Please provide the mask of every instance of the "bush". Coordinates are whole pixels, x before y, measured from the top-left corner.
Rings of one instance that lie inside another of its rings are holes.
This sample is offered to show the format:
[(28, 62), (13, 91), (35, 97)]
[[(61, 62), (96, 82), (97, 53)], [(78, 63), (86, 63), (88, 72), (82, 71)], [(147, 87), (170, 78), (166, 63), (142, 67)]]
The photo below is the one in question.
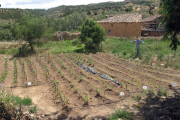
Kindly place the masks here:
[(29, 111), (32, 113), (36, 113), (37, 111), (37, 106), (35, 106), (30, 108), (29, 107)]
[(81, 35), (79, 36), (79, 40), (82, 41), (80, 42), (85, 44), (85, 48), (87, 52), (95, 52), (100, 51), (100, 47), (99, 47), (101, 42), (104, 41), (105, 32), (103, 27), (102, 27), (97, 23), (92, 20), (88, 19), (86, 19), (83, 24), (81, 30)]
[(133, 118), (131, 113), (125, 109), (121, 110), (116, 110), (114, 114), (113, 112), (109, 119), (112, 120), (118, 120), (120, 118), (128, 120), (132, 120)]
[(23, 98), (22, 100), (22, 104), (25, 105), (31, 105), (32, 103), (32, 99), (28, 97), (27, 98)]
[(19, 99), (21, 98), (15, 97), (14, 97), (10, 91), (6, 90), (2, 90), (0, 93), (0, 118), (2, 119), (9, 120), (13, 119), (14, 120), (20, 120), (23, 116), (22, 110), (21, 109), (21, 105), (19, 104), (17, 104), (16, 98)]
[(158, 92), (159, 97), (160, 96), (163, 96), (167, 97), (167, 90), (162, 88), (160, 88)]

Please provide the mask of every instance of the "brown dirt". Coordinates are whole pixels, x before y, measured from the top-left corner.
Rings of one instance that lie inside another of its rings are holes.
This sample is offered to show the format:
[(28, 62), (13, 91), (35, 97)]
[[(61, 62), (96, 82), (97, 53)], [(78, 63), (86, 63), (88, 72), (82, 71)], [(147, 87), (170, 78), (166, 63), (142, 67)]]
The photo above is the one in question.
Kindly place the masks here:
[[(138, 93), (135, 93), (126, 98), (122, 101), (109, 104), (105, 104), (113, 101), (117, 101), (121, 99), (119, 93), (123, 92), (127, 95), (132, 92), (142, 91), (142, 87), (145, 85), (152, 89), (156, 89), (161, 87), (169, 89), (169, 84), (176, 82), (178, 86), (175, 88), (179, 88), (180, 75), (180, 71), (165, 69), (155, 68), (150, 66), (142, 65), (130, 62), (112, 55), (107, 54), (103, 53), (91, 54), (88, 55), (84, 54), (67, 54), (64, 53), (56, 55), (46, 55), (36, 56), (29, 58), (21, 58), (25, 66), (25, 71), (28, 82), (32, 82), (32, 86), (26, 87), (24, 85), (26, 82), (23, 75), (23, 67), (22, 63), (20, 59), (17, 60), (18, 74), (18, 81), (17, 86), (19, 87), (10, 88), (14, 95), (22, 97), (28, 97), (32, 98), (33, 104), (38, 106), (38, 111), (37, 116), (42, 115), (46, 115), (40, 119), (92, 119), (106, 117), (112, 113), (116, 109), (128, 108), (132, 108), (131, 111), (133, 111), (135, 116), (138, 116), (137, 119), (143, 119), (136, 108), (136, 102), (132, 100), (132, 96), (136, 95)], [(115, 80), (124, 84), (120, 86), (108, 80), (102, 79), (99, 75), (95, 74), (91, 74), (76, 64), (79, 61), (83, 61), (85, 66), (88, 66), (93, 68), (99, 72), (111, 76)], [(8, 73), (4, 82), (3, 87), (11, 87), (14, 83), (14, 60), (12, 59), (8, 61)], [(1, 64), (0, 65), (0, 75), (5, 69), (5, 59), (0, 59)], [(59, 81), (56, 88), (53, 80)], [(89, 59), (95, 63), (93, 64), (88, 62)], [(91, 106), (87, 106), (86, 96), (88, 99), (88, 104)], [(98, 89), (101, 91), (97, 94)], [(30, 59), (31, 65), (28, 63)], [(35, 76), (35, 72), (37, 73), (37, 77)], [(68, 107), (69, 109), (65, 108)]]

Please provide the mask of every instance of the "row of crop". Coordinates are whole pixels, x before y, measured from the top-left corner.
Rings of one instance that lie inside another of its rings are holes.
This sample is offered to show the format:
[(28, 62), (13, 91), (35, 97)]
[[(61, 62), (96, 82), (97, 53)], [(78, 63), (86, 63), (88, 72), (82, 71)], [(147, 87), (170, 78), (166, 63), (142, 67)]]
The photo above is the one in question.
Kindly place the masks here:
[(8, 59), (6, 59), (5, 62), (5, 70), (2, 74), (0, 80), (0, 82), (3, 82), (5, 79), (8, 73)]
[(33, 73), (34, 77), (36, 80), (37, 82), (37, 77), (38, 71), (34, 69), (31, 61), (31, 58), (28, 58), (28, 64), (30, 68), (30, 69)]
[(49, 68), (47, 66), (47, 64), (46, 66), (43, 62), (42, 64), (41, 58), (37, 56), (36, 59), (42, 66), (43, 68), (46, 72), (45, 77), (48, 78), (50, 77), (49, 72)]
[[(75, 93), (77, 93), (80, 98), (84, 100), (85, 104), (88, 104), (88, 98), (89, 100), (88, 96), (84, 96), (84, 98), (81, 93), (80, 91), (79, 93), (79, 88), (75, 86), (75, 85), (71, 79), (70, 81), (67, 77), (66, 75), (65, 77), (65, 72), (62, 71), (65, 69), (67, 69), (66, 65), (65, 65), (62, 60), (65, 60), (66, 59), (62, 57), (61, 59), (63, 59), (61, 60), (59, 60), (61, 64), (60, 63), (61, 67), (62, 68), (57, 69), (56, 62), (51, 59), (49, 60), (48, 58), (48, 60), (55, 69), (57, 73), (61, 75), (62, 78), (68, 82), (71, 88), (73, 88)], [(67, 106), (69, 98), (64, 98), (63, 101), (65, 104), (67, 108)], [(56, 58), (58, 57), (56, 56), (55, 56)]]
[[(106, 68), (107, 67), (110, 67), (108, 68), (113, 69), (109, 66), (112, 66), (116, 69), (118, 69), (118, 71), (126, 73), (126, 74), (131, 76), (135, 76), (135, 80), (137, 81), (138, 80), (142, 80), (140, 81), (142, 85), (143, 84), (147, 84), (152, 85), (152, 82), (155, 81), (156, 83), (155, 87), (159, 86), (158, 85), (159, 83), (159, 85), (163, 82), (161, 78), (160, 80), (158, 77), (147, 74), (143, 73), (145, 72), (142, 73), (138, 71), (135, 71), (122, 65), (123, 66), (116, 64), (115, 64), (106, 60), (107, 64)], [(103, 59), (97, 56), (93, 56), (97, 59), (101, 60)], [(137, 82), (136, 84), (138, 84)]]
[[(129, 70), (125, 71), (127, 68), (123, 67), (123, 69), (119, 68), (117, 68), (116, 66), (112, 66), (116, 68), (113, 68), (109, 65), (104, 64), (96, 60), (93, 61), (96, 61), (96, 66), (98, 66), (98, 69), (101, 68), (103, 69), (100, 69), (104, 71), (107, 70), (109, 75), (115, 78), (121, 77), (122, 79), (123, 77), (123, 81), (127, 82), (127, 83), (135, 85), (138, 89), (142, 89), (140, 85), (147, 84), (152, 85), (152, 80), (151, 82), (149, 78), (148, 80), (150, 81), (147, 83), (147, 80), (138, 78), (139, 76), (139, 74), (134, 71)], [(112, 71), (113, 71), (113, 73), (109, 73)], [(116, 75), (114, 74), (116, 71)], [(137, 73), (135, 74), (133, 74), (133, 73)], [(148, 77), (147, 74), (146, 77)], [(131, 76), (131, 72), (132, 74)]]
[[(80, 92), (78, 87), (76, 87), (72, 80), (68, 80), (68, 79), (65, 75), (63, 70), (67, 69), (66, 65), (64, 64), (62, 60), (58, 59), (61, 63), (61, 68), (58, 69), (60, 70), (57, 69), (55, 61), (51, 60), (53, 62), (51, 62), (54, 67), (55, 67), (57, 71), (62, 77), (64, 79), (70, 84), (70, 87), (74, 89), (75, 93), (78, 93), (79, 97), (83, 99), (85, 102), (85, 104), (88, 104), (89, 97), (88, 96), (84, 96), (84, 98), (81, 93), (83, 92)], [(73, 71), (70, 72), (73, 74)], [(82, 80), (82, 77), (79, 78)], [(63, 60), (65, 60), (64, 58)], [(56, 57), (57, 59), (57, 56)], [(76, 75), (77, 77), (77, 74)]]
[[(89, 97), (90, 96), (84, 95), (86, 96), (82, 97), (82, 93), (83, 92), (79, 91), (79, 89), (74, 82), (75, 82), (73, 79), (69, 80), (68, 81), (68, 77), (72, 76), (70, 77), (74, 76), (74, 79), (79, 78), (81, 80), (77, 83), (80, 83), (83, 79), (83, 77), (82, 76), (78, 76), (78, 73), (75, 73), (75, 72), (71, 70), (72, 69), (68, 67), (70, 66), (66, 67), (66, 65), (62, 62), (67, 60), (66, 59), (65, 57), (61, 57), (60, 55), (61, 60), (57, 58), (57, 56), (55, 57), (58, 59), (58, 63), (60, 63), (61, 67), (57, 72), (60, 73), (60, 74), (65, 80), (69, 82), (71, 88), (74, 88), (76, 94), (77, 92), (81, 98), (84, 99), (86, 105), (87, 103), (88, 105)], [(97, 90), (96, 88), (96, 92), (99, 93), (101, 91), (99, 87)], [(68, 76), (64, 75), (66, 74), (64, 73), (69, 71), (70, 73), (71, 74), (67, 73)], [(91, 84), (91, 88), (93, 89), (93, 87)], [(50, 63), (55, 63), (54, 61)], [(54, 66), (53, 64), (52, 66)], [(89, 85), (89, 82), (88, 83)]]
[[(68, 104), (69, 99), (67, 98), (63, 98), (61, 93), (59, 89), (58, 88), (58, 84), (59, 82), (57, 80), (53, 79), (51, 79), (52, 77), (50, 73), (50, 71), (47, 65), (45, 64), (47, 63), (43, 63), (40, 57), (36, 57), (36, 59), (41, 65), (46, 72), (45, 77), (47, 78), (45, 79), (50, 79), (52, 82), (53, 83), (54, 91), (57, 95), (57, 98), (61, 100), (63, 108), (64, 107), (69, 107), (67, 106)], [(48, 55), (48, 64), (50, 62), (50, 58)], [(47, 60), (45, 56), (44, 59), (45, 60)]]
[(17, 67), (17, 59), (15, 57), (14, 62), (14, 83), (17, 83), (17, 78), (18, 74)]
[[(137, 85), (138, 85), (139, 88), (139, 84), (137, 81), (135, 84), (130, 82), (130, 81), (126, 79), (122, 79), (121, 78), (121, 77), (116, 76), (116, 75), (110, 75), (108, 76), (112, 76), (114, 78), (113, 76), (115, 76), (117, 77), (115, 78), (118, 78), (122, 80), (120, 81), (121, 83), (121, 86), (127, 90), (129, 90), (130, 92), (131, 88), (130, 86), (134, 86), (133, 87)], [(108, 71), (108, 73), (103, 69), (101, 69), (101, 66), (98, 66), (97, 70), (103, 74), (104, 74), (104, 73), (108, 75), (110, 73)], [(88, 62), (86, 61), (83, 63), (86, 64), (86, 62), (88, 66), (89, 65)], [(87, 56), (87, 60), (89, 59), (93, 59), (92, 58), (88, 58)], [(127, 75), (125, 74), (124, 74), (122, 75)], [(104, 85), (104, 80), (103, 83)], [(78, 57), (77, 55), (76, 57)], [(95, 61), (94, 59), (93, 61)], [(115, 80), (117, 81), (119, 80)], [(121, 82), (121, 81), (124, 81), (122, 82)], [(74, 54), (73, 53), (73, 55), (74, 55)], [(76, 60), (76, 62), (77, 62), (77, 61)]]
[[(109, 86), (108, 87), (109, 83), (108, 84), (103, 80), (102, 79), (102, 83), (101, 82), (101, 80), (100, 82), (98, 77), (97, 80), (96, 80), (91, 76), (93, 75), (89, 75), (85, 74), (82, 70), (80, 70), (79, 66), (76, 65), (78, 64), (73, 64), (70, 59), (72, 58), (68, 58), (68, 55), (67, 57), (66, 55), (67, 59), (66, 61), (70, 61), (69, 64), (71, 65), (68, 65), (74, 68), (79, 68), (74, 71), (78, 71), (82, 74), (84, 74), (82, 75), (86, 77), (90, 80), (84, 81), (87, 82), (92, 90), (95, 88), (93, 85), (95, 82), (98, 83), (94, 85), (97, 86), (98, 84), (102, 84), (103, 87), (104, 86), (105, 87), (104, 91), (99, 87), (97, 87), (94, 91), (98, 94), (96, 95), (100, 95), (100, 93), (104, 93), (103, 97), (106, 97), (105, 91), (109, 90), (113, 92), (113, 88), (115, 88), (113, 86)], [(74, 73), (76, 77), (77, 72), (76, 74), (75, 72), (71, 70), (71, 67), (70, 70), (70, 74), (73, 74)], [(80, 81), (77, 83), (81, 83), (79, 82), (83, 81), (82, 76), (80, 76), (79, 79)], [(91, 84), (92, 81), (93, 84)]]
[(73, 55), (74, 54), (68, 54), (69, 59), (72, 60), (76, 61), (82, 64), (84, 62), (86, 62), (90, 64), (88, 65), (94, 66), (94, 62), (95, 63), (92, 59), (88, 59), (85, 57), (80, 56), (82, 55), (78, 55), (78, 57)]
[[(110, 58), (110, 55), (104, 54), (103, 55), (99, 55), (97, 56), (102, 57), (106, 59), (106, 60), (111, 59), (111, 61), (114, 61), (112, 62), (117, 63), (125, 66), (134, 70), (140, 71), (142, 72), (146, 72), (150, 71), (151, 73), (153, 72), (154, 74), (152, 75), (157, 75), (158, 72), (158, 76), (160, 73), (162, 78), (163, 77), (166, 78), (168, 76), (172, 78), (173, 74), (174, 75), (180, 74), (180, 72), (176, 70), (176, 71), (174, 70), (164, 69), (161, 67), (159, 67), (159, 68), (155, 66), (144, 65), (140, 64), (142, 65), (135, 63), (133, 63), (129, 61), (124, 60), (124, 59), (113, 57), (113, 60), (111, 56)], [(146, 71), (147, 70), (149, 71)]]
[(23, 60), (21, 59), (23, 58), (20, 58), (20, 62), (22, 66), (22, 71), (24, 82), (27, 83), (27, 79), (26, 70), (25, 71), (26, 67), (25, 69), (25, 64)]

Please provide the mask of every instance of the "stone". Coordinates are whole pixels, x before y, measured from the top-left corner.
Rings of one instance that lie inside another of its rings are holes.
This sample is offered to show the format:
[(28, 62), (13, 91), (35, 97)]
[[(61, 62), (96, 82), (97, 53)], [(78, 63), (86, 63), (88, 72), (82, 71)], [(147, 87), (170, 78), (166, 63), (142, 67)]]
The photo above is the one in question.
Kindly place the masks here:
[(32, 114), (29, 116), (34, 117), (34, 115)]
[(166, 99), (166, 97), (164, 96), (161, 97), (162, 99)]
[(38, 116), (37, 115), (36, 119), (40, 119), (42, 117)]

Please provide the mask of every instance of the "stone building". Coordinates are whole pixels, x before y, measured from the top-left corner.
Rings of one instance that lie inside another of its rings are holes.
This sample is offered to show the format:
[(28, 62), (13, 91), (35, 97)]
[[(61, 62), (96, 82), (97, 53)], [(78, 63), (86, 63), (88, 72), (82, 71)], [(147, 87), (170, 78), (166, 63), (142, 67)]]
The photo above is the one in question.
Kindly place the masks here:
[(81, 32), (71, 33), (67, 31), (59, 31), (55, 33), (53, 37), (54, 42), (55, 41), (68, 40), (73, 40), (78, 38), (81, 33), (79, 33)]
[(163, 17), (162, 15), (152, 15), (154, 16), (150, 16), (142, 20), (142, 27), (141, 36), (160, 36), (164, 34), (164, 25), (163, 25), (159, 27), (160, 22), (162, 21)]
[(106, 16), (106, 19), (99, 21), (98, 22), (100, 25), (104, 27), (107, 35), (110, 36), (120, 37), (137, 36), (141, 36), (141, 28), (142, 14), (137, 13), (135, 14), (126, 14), (110, 15)]

